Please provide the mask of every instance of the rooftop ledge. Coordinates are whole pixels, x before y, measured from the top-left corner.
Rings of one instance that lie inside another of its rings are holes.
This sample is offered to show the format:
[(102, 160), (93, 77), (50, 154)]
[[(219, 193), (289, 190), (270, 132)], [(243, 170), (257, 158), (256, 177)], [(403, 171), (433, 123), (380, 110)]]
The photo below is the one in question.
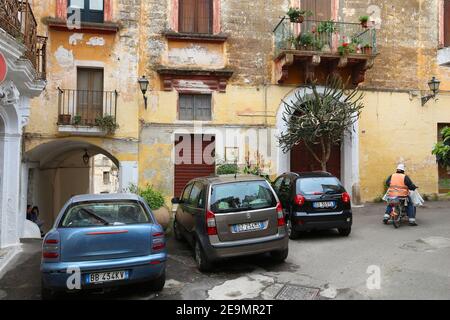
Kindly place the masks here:
[(46, 17), (44, 22), (49, 28), (58, 30), (69, 31), (81, 31), (86, 32), (109, 33), (117, 33), (120, 29), (120, 23), (110, 22), (97, 23), (91, 22), (81, 22), (80, 28), (72, 27), (74, 28), (69, 28), (68, 23), (67, 25), (67, 20), (59, 19), (58, 18)]
[(170, 30), (168, 31), (163, 32), (163, 34), (167, 39), (176, 40), (202, 41), (205, 42), (224, 42), (228, 39), (228, 35), (224, 33), (214, 34), (191, 33), (181, 33)]

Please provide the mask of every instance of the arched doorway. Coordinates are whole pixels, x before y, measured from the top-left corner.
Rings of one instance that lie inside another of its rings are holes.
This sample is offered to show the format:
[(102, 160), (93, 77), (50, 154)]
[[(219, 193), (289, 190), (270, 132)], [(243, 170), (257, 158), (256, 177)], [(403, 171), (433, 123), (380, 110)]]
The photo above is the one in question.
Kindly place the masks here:
[[(346, 135), (340, 146), (334, 146), (333, 155), (330, 161), (328, 170), (340, 178), (346, 189), (354, 196), (353, 199), (358, 203), (359, 193), (359, 133), (358, 122), (356, 122), (351, 134)], [(320, 167), (301, 143), (289, 152), (284, 153), (280, 147), (277, 148), (277, 174), (281, 174), (291, 171), (303, 171), (320, 170)], [(286, 106), (284, 102), (289, 103), (293, 103), (296, 99), (295, 95), (299, 93), (303, 95), (308, 95), (312, 94), (312, 89), (301, 87), (303, 88), (297, 88), (290, 92), (283, 100), (277, 112), (277, 128), (280, 133), (284, 132), (287, 126), (283, 118)], [(324, 92), (324, 87), (317, 87), (319, 94)]]
[(39, 207), (41, 215), (40, 219), (44, 221), (43, 230), (47, 231), (51, 228), (61, 208), (72, 196), (80, 194), (105, 193), (114, 193), (118, 191), (119, 170), (120, 166), (119, 161), (107, 151), (88, 142), (62, 139), (42, 144), (26, 153), (25, 158), (28, 165), (28, 177), (27, 200), (28, 204)]

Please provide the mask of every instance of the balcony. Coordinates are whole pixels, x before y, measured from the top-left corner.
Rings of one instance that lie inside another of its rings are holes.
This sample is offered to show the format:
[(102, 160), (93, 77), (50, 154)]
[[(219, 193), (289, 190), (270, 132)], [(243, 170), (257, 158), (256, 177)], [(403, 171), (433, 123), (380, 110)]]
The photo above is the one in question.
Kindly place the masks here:
[(36, 71), (36, 80), (46, 80), (46, 49), (47, 37), (37, 36), (37, 23), (28, 0), (0, 0), (0, 27), (13, 37), (20, 43), (24, 45), (26, 49), (23, 58), (28, 59), (32, 64)]
[(376, 32), (374, 28), (366, 27), (359, 23), (349, 23), (329, 21), (306, 20), (301, 23), (291, 22), (288, 17), (283, 17), (274, 30), (275, 52), (275, 80), (279, 83), (299, 84), (315, 80), (323, 82), (327, 75), (331, 73), (339, 74), (345, 79), (350, 77), (354, 86), (364, 81), (365, 72), (372, 67), (377, 53)]
[(117, 126), (116, 121), (118, 91), (102, 91), (80, 90), (64, 89), (58, 88), (58, 107), (59, 111), (58, 118), (59, 133), (65, 133), (83, 135), (107, 135), (113, 134)]

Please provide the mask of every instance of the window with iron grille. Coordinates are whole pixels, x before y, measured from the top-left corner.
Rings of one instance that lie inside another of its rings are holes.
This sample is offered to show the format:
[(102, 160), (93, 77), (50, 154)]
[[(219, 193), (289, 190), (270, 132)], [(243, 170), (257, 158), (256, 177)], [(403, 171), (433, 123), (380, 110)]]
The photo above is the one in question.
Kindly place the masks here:
[(110, 172), (108, 171), (104, 171), (103, 174), (103, 184), (106, 185), (110, 184), (111, 180), (110, 182)]
[(211, 108), (212, 96), (209, 94), (179, 94), (179, 120), (192, 120), (207, 121), (211, 120), (212, 116)]
[(68, 16), (74, 15), (75, 11), (73, 10), (80, 10), (81, 17), (81, 21), (86, 22), (91, 22), (104, 23), (104, 0), (68, 0)]
[(443, 42), (445, 47), (450, 47), (450, 0), (444, 0), (444, 37)]
[(213, 0), (179, 0), (179, 31), (187, 33), (198, 33), (211, 34), (213, 29)]

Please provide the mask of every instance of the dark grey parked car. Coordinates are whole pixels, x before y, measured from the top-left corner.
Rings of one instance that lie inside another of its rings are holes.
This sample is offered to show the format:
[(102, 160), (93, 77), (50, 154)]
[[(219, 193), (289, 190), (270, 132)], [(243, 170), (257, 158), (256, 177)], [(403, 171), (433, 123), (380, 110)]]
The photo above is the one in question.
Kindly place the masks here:
[(185, 239), (195, 248), (195, 259), (199, 269), (203, 271), (211, 270), (213, 262), (225, 258), (269, 252), (274, 259), (281, 262), (288, 257), (288, 236), (281, 205), (271, 185), (265, 179), (254, 176), (213, 176), (191, 180), (183, 191), (181, 198), (173, 198), (172, 203), (178, 204), (173, 227), (175, 236), (178, 240)]

